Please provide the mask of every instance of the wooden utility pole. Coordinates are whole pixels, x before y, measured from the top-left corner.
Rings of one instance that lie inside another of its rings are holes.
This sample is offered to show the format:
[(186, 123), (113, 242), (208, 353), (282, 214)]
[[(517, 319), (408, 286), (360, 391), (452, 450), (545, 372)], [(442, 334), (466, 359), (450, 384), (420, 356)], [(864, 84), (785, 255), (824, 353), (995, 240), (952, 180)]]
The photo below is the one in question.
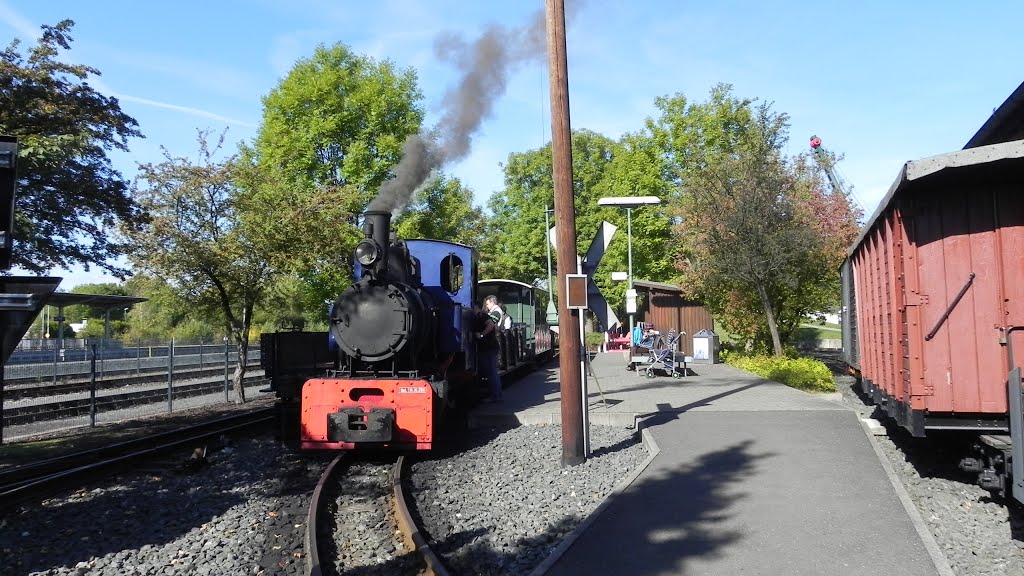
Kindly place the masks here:
[(577, 312), (567, 309), (566, 286), (566, 274), (576, 271), (577, 262), (570, 131), (564, 0), (546, 0), (546, 15), (549, 62), (555, 221), (556, 225), (556, 250), (559, 327), (559, 351), (563, 466), (579, 465), (585, 461), (582, 406), (582, 375), (580, 365), (581, 337)]

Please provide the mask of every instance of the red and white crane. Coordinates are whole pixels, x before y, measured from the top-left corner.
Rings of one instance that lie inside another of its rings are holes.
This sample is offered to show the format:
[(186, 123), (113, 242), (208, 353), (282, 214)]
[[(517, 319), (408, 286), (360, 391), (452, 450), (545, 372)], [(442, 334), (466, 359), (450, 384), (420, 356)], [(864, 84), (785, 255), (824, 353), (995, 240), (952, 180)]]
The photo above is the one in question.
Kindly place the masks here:
[(843, 188), (839, 179), (834, 172), (832, 164), (832, 160), (824, 151), (822, 147), (822, 140), (815, 135), (810, 138), (810, 146), (814, 151), (815, 157), (820, 167), (825, 171), (834, 191), (843, 194), (847, 194)]

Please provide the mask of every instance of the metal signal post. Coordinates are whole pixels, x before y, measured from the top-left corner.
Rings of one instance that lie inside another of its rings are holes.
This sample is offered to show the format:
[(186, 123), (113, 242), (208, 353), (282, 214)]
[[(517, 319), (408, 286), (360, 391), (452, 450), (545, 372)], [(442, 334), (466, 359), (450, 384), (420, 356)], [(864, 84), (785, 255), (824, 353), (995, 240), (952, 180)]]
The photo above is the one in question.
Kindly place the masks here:
[[(570, 131), (564, 0), (546, 0), (546, 17), (549, 64), (555, 219), (556, 225), (556, 260), (559, 292), (566, 290), (566, 274), (576, 268), (576, 233), (572, 181), (571, 135)], [(568, 299), (564, 293), (558, 297), (559, 323), (559, 354), (562, 436), (562, 466), (579, 465), (586, 460), (583, 430), (582, 401), (582, 373), (579, 360), (582, 347), (578, 316), (582, 311), (570, 311), (567, 307)]]

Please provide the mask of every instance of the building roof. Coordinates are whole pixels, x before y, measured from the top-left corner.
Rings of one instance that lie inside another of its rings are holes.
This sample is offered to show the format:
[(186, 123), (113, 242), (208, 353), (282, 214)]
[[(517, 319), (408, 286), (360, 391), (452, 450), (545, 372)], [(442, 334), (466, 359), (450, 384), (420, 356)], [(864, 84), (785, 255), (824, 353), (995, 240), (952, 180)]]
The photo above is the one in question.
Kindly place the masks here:
[(680, 293), (682, 293), (682, 289), (675, 285), (650, 281), (636, 280), (632, 283), (635, 287), (639, 287), (659, 290)]
[(1024, 82), (1008, 98), (1003, 104), (996, 108), (988, 119), (964, 147), (966, 149), (1024, 139)]
[(479, 280), (478, 284), (509, 284), (531, 289), (535, 287), (534, 286), (520, 281), (507, 279), (487, 279)]
[(105, 308), (110, 309), (127, 307), (134, 304), (147, 301), (147, 298), (127, 296), (85, 294), (78, 293), (58, 292), (53, 292), (46, 300), (44, 304), (49, 305), (63, 307), (74, 305), (87, 305), (99, 308)]

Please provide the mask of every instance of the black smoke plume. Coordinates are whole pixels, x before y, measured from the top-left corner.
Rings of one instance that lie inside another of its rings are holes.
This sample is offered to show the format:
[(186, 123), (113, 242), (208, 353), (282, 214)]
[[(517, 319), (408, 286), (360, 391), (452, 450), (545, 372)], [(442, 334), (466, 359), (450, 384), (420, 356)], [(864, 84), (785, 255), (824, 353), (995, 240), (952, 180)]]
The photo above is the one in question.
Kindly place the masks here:
[(468, 43), (460, 36), (449, 33), (443, 34), (435, 40), (435, 53), (438, 58), (457, 67), (462, 73), (459, 83), (447, 92), (442, 107), (442, 117), (438, 125), (431, 132), (436, 138), (421, 134), (411, 135), (403, 145), (403, 157), (394, 170), (394, 177), (385, 182), (367, 210), (386, 210), (398, 215), (405, 208), (418, 188), (423, 185), (432, 172), (446, 164), (461, 160), (469, 154), (473, 137), (484, 120), (492, 114), (495, 101), (504, 93), (509, 75), (517, 66), (544, 57), (546, 45), (545, 13), (541, 11), (532, 17), (529, 26), (512, 29), (496, 25), (489, 26), (478, 39)]

